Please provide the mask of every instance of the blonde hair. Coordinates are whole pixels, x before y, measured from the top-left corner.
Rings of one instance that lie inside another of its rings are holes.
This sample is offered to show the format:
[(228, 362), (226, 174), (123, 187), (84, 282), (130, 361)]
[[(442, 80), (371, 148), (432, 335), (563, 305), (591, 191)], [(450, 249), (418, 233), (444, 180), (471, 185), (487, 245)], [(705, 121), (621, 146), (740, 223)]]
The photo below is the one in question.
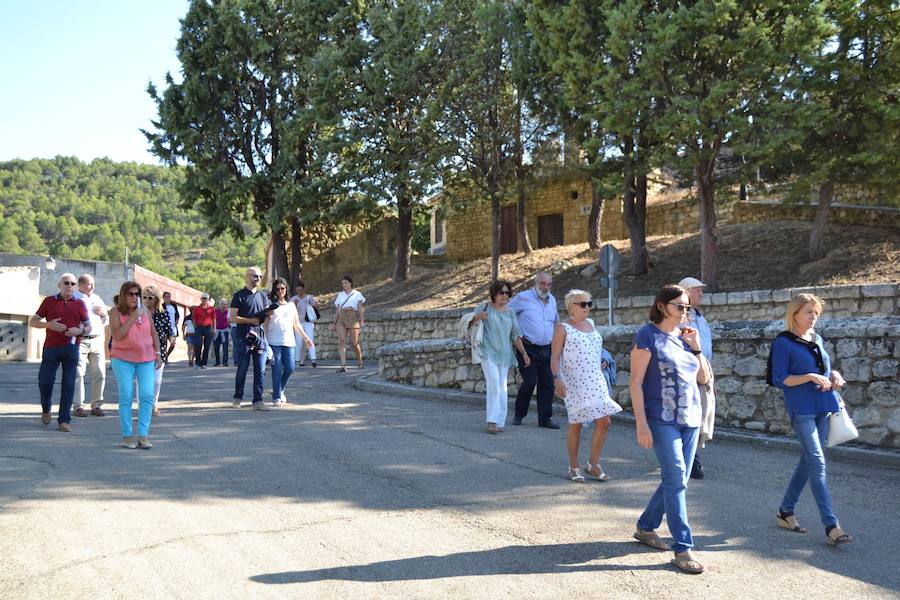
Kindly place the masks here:
[(564, 304), (567, 309), (571, 304), (575, 302), (575, 299), (582, 296), (586, 297), (586, 301), (590, 301), (592, 299), (592, 295), (588, 291), (577, 289), (572, 289), (565, 295), (564, 300)]
[(143, 293), (146, 293), (155, 297), (157, 301), (156, 312), (163, 312), (162, 301), (162, 295), (161, 291), (155, 284), (150, 284), (143, 288)]
[(825, 304), (822, 299), (813, 294), (807, 293), (799, 293), (792, 297), (787, 307), (785, 319), (785, 326), (788, 331), (792, 331), (795, 326), (795, 318), (798, 312), (807, 304), (813, 303), (818, 309), (820, 315)]

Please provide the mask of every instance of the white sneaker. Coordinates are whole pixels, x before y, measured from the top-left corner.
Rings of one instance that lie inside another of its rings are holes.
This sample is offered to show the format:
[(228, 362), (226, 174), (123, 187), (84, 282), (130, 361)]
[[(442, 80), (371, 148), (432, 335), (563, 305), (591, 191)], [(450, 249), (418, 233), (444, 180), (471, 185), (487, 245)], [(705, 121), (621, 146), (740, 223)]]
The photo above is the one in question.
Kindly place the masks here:
[(235, 399), (232, 404), (232, 407), (235, 408), (241, 408), (242, 401), (239, 399)]
[(285, 393), (283, 391), (280, 399), (281, 403), (286, 404), (288, 403), (288, 400)]

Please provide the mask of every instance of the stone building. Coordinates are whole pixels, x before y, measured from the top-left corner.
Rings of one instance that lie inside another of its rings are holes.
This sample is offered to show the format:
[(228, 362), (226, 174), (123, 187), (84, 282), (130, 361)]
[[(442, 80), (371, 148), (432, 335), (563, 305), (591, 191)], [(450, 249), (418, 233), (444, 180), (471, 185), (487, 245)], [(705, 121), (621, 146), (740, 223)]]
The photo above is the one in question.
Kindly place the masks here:
[[(568, 176), (528, 186), (526, 225), (533, 248), (541, 248), (586, 242), (592, 194), (590, 178), (582, 176)], [(431, 254), (445, 254), (453, 260), (465, 260), (489, 256), (491, 252), (491, 210), (489, 202), (472, 202), (461, 208), (448, 209), (441, 204), (441, 194), (432, 199)], [(672, 179), (658, 172), (652, 176), (648, 186), (647, 235), (692, 233), (698, 229), (699, 213), (690, 189), (677, 187)], [(601, 238), (605, 240), (628, 238), (628, 230), (624, 220), (621, 198), (605, 200), (601, 225)], [(504, 199), (501, 209), (501, 254), (519, 252), (516, 227), (517, 219), (516, 197), (512, 194)]]

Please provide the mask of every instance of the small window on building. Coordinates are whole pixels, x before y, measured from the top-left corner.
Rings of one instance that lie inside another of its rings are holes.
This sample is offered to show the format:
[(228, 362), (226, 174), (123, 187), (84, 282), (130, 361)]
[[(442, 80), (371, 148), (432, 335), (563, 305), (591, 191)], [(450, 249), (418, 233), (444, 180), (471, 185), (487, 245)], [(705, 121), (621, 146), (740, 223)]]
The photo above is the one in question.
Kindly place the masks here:
[(579, 197), (579, 191), (575, 190), (572, 190), (570, 193), (570, 199), (573, 200), (577, 200)]

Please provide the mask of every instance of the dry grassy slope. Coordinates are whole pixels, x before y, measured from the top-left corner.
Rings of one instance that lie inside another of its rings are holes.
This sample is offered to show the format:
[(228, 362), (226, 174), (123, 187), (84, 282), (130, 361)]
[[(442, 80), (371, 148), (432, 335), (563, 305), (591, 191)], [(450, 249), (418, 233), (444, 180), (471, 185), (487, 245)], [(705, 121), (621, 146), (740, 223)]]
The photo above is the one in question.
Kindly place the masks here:
[[(900, 233), (896, 229), (832, 226), (829, 231), (826, 257), (814, 262), (805, 262), (810, 224), (803, 222), (779, 222), (727, 225), (719, 228), (719, 269), (720, 291), (767, 289), (814, 285), (891, 282), (900, 281)], [(391, 283), (388, 272), (353, 273), (355, 283), (368, 298), (368, 308), (376, 310), (420, 310), (469, 306), (486, 297), (490, 276), (490, 259), (480, 259), (441, 268), (430, 268), (414, 265), (409, 281), (399, 284)], [(528, 287), (533, 272), (550, 268), (558, 261), (568, 261), (572, 266), (555, 275), (554, 292), (558, 297), (573, 287), (591, 290), (594, 294), (607, 294), (599, 286), (598, 275), (588, 278), (582, 277), (579, 272), (597, 259), (585, 243), (539, 250), (530, 255), (518, 254), (501, 256), (501, 277), (512, 281), (517, 291)], [(687, 275), (700, 276), (699, 235), (651, 237), (648, 242), (652, 265), (649, 273), (640, 277), (622, 276), (620, 295), (652, 294), (663, 284), (676, 281)], [(622, 254), (624, 269), (630, 258), (627, 240), (610, 241)], [(323, 294), (323, 299), (333, 299), (333, 295)]]

